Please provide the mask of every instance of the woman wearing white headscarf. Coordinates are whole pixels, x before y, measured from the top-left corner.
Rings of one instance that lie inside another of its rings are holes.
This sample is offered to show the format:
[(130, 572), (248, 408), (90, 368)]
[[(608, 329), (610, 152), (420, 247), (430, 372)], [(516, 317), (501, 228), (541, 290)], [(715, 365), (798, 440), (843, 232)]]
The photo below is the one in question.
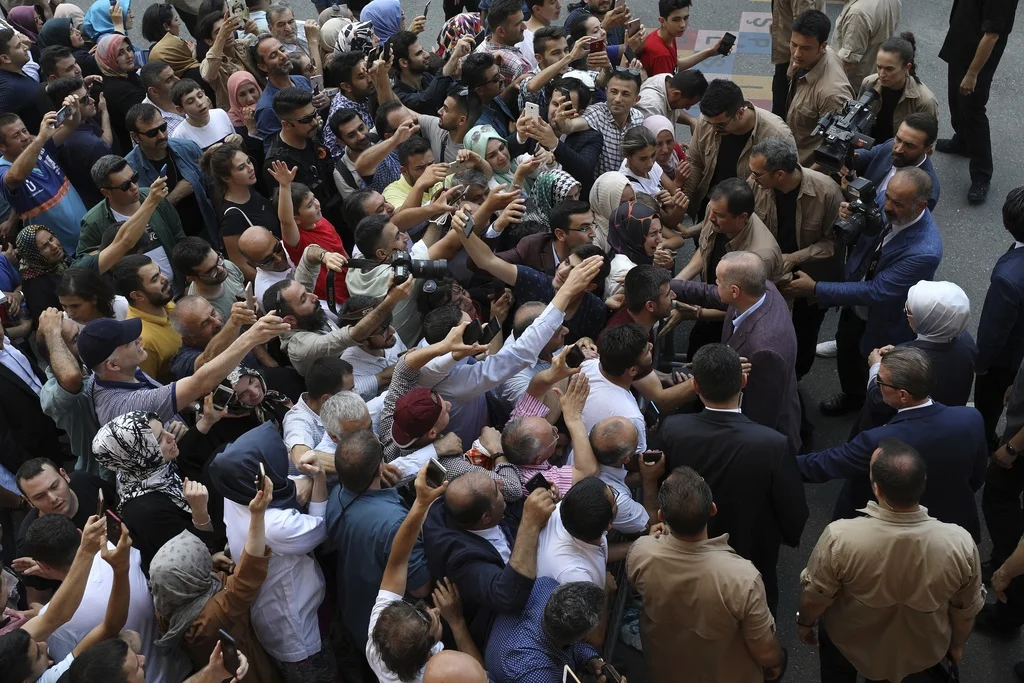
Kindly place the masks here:
[[(930, 397), (935, 401), (950, 406), (966, 406), (972, 388), (978, 351), (974, 340), (967, 330), (970, 320), (970, 302), (965, 292), (955, 283), (944, 281), (920, 281), (910, 288), (905, 309), (910, 327), (917, 335), (915, 339), (902, 344), (920, 349), (930, 358), (936, 383)], [(859, 425), (859, 431), (885, 424), (896, 412), (883, 402), (877, 386), (872, 383)], [(880, 350), (881, 355), (891, 346)]]
[(601, 249), (607, 251), (608, 247), (609, 219), (621, 203), (635, 200), (636, 196), (629, 180), (620, 171), (609, 171), (599, 176), (595, 181), (590, 193), (589, 200), (595, 216), (595, 223), (596, 235), (594, 241)]

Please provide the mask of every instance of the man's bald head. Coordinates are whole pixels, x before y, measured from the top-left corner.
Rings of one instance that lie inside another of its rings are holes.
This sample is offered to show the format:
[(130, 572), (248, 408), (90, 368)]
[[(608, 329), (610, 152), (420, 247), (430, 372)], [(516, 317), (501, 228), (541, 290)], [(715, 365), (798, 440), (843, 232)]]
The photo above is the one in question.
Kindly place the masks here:
[(422, 681), (426, 683), (488, 683), (487, 673), (477, 660), (465, 653), (454, 650), (443, 650), (430, 658), (424, 670)]
[(718, 280), (728, 286), (735, 285), (744, 293), (750, 296), (759, 298), (765, 293), (767, 276), (767, 269), (761, 257), (751, 251), (738, 251), (725, 254), (720, 261), (717, 273)]
[(599, 464), (611, 467), (618, 467), (635, 452), (638, 444), (638, 432), (634, 424), (624, 417), (609, 417), (597, 423), (592, 429), (590, 435), (590, 443)]
[[(444, 497), (445, 509), (451, 519), (464, 528), (477, 530), (493, 527), (499, 523), (504, 512), (504, 501), (496, 481), (484, 470), (477, 469), (456, 478), (450, 482)], [(497, 511), (499, 499), (501, 509)]]
[(265, 228), (260, 226), (251, 226), (240, 235), (238, 243), (238, 248), (247, 259), (253, 260), (273, 249), (277, 239), (272, 232)]

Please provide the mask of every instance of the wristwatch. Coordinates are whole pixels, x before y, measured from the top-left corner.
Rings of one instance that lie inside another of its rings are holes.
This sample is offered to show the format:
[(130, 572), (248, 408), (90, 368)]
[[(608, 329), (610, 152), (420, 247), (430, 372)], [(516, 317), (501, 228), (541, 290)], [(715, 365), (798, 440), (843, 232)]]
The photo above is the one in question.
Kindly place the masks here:
[(1005, 446), (1007, 452), (1012, 458), (1016, 458), (1019, 454), (1016, 448), (1008, 441)]
[(796, 622), (799, 627), (806, 628), (813, 628), (817, 623), (817, 621), (811, 622), (813, 623), (807, 624), (801, 622), (801, 616), (799, 610), (796, 614)]

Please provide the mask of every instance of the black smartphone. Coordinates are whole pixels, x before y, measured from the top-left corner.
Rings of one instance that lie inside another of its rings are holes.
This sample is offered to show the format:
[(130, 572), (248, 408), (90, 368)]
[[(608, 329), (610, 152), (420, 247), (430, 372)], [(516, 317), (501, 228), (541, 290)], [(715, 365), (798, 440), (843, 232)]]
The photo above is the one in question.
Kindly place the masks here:
[(487, 344), (501, 331), (501, 327), (496, 318), (492, 318), (491, 320), (484, 329), (479, 343)]
[(531, 479), (526, 482), (525, 487), (528, 495), (538, 489), (545, 489), (549, 488), (549, 483), (542, 473), (536, 473)]
[(164, 164), (161, 168), (159, 172), (157, 177), (166, 177), (168, 166), (167, 164)]
[(213, 405), (216, 410), (220, 411), (226, 408), (229, 401), (234, 395), (234, 390), (231, 388), (220, 383), (214, 390), (213, 395)]
[(262, 490), (265, 479), (265, 468), (262, 461), (258, 463), (258, 468), (259, 472), (255, 479), (255, 484), (257, 492), (258, 491)]
[(393, 45), (390, 41), (386, 42), (382, 50), (382, 58), (385, 62), (390, 61), (393, 50)]
[(104, 511), (107, 518), (107, 540), (115, 545), (119, 542), (121, 535), (122, 521), (114, 512), (109, 509)]
[(661, 451), (654, 450), (650, 450), (643, 453), (642, 456), (643, 462), (647, 464), (656, 464), (663, 455)]
[(601, 673), (605, 676), (607, 683), (620, 683), (622, 679), (621, 675), (617, 671), (610, 663), (604, 663), (601, 669)]
[(431, 4), (431, 0), (428, 0), (424, 7), (423, 14), (425, 18), (428, 16), (428, 12)]
[(432, 488), (436, 488), (442, 485), (446, 479), (447, 475), (447, 470), (439, 462), (436, 458), (431, 458), (427, 465), (427, 469), (426, 478), (427, 482)]
[(722, 56), (727, 56), (736, 42), (736, 35), (726, 32), (722, 39), (718, 54)]
[(219, 629), (219, 633), (218, 638), (220, 642), (225, 670), (234, 675), (240, 666), (240, 660), (236, 642), (234, 638), (223, 629)]
[(584, 362), (585, 358), (584, 354), (577, 343), (568, 350), (566, 357), (566, 365), (571, 368), (578, 368)]
[(483, 330), (478, 320), (474, 320), (463, 330), (462, 340), (465, 345), (472, 345), (478, 343), (483, 335)]
[(59, 128), (63, 125), (66, 120), (72, 116), (72, 108), (69, 106), (63, 106), (57, 113), (56, 119), (54, 125), (55, 128)]
[(381, 46), (376, 48), (372, 48), (367, 54), (368, 66), (372, 66), (375, 61), (380, 58), (382, 51)]

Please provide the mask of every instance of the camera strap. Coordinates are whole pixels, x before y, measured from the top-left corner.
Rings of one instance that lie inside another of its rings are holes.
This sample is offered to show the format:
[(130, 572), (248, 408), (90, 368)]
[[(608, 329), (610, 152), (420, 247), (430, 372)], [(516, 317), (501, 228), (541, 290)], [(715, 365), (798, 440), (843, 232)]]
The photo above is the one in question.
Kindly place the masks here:
[(326, 276), (326, 297), (329, 310), (336, 316), (338, 315), (337, 311), (335, 285), (335, 278), (336, 274), (334, 270), (329, 270)]
[(873, 279), (881, 256), (884, 240), (887, 235), (891, 233), (892, 229), (891, 224), (887, 224), (878, 237), (878, 241), (867, 265), (864, 277), (865, 281), (869, 281)]

